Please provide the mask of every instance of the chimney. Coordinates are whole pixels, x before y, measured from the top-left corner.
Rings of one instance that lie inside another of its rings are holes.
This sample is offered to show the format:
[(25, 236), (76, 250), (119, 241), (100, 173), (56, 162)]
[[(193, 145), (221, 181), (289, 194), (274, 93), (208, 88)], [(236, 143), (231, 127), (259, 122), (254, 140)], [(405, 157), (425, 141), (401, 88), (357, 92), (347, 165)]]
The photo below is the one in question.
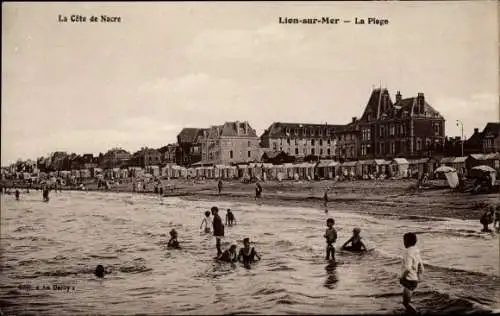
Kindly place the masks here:
[(396, 96), (396, 103), (399, 103), (401, 101), (402, 97), (402, 96), (399, 90), (398, 89)]
[(424, 94), (420, 92), (419, 92), (417, 96), (417, 102), (419, 109), (419, 113), (424, 113), (424, 109), (425, 101)]
[(352, 117), (352, 123), (355, 123), (357, 118), (356, 117)]
[(474, 128), (474, 134), (478, 133), (479, 131), (479, 129), (478, 128)]

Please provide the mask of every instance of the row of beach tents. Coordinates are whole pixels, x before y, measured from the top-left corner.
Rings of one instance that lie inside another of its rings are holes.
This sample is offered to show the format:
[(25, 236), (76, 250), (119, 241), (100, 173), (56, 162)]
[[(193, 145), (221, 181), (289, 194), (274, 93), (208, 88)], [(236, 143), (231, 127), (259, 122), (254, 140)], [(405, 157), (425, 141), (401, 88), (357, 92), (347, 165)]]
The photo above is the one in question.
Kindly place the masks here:
[(289, 163), (278, 165), (267, 163), (252, 163), (228, 166), (230, 165), (201, 166), (186, 168), (172, 163), (162, 167), (156, 166), (149, 166), (145, 168), (136, 167), (107, 169), (96, 168), (66, 171), (56, 171), (48, 173), (38, 172), (34, 174), (21, 173), (16, 176), (20, 179), (46, 179), (55, 177), (66, 179), (89, 179), (94, 178), (103, 179), (153, 178), (184, 179), (188, 178), (225, 179), (250, 178), (286, 180), (291, 179), (332, 179), (339, 177), (354, 179), (367, 179), (377, 177), (409, 178), (427, 174), (431, 176), (435, 174), (435, 170), (441, 166), (452, 167), (458, 174), (467, 176), (471, 169), (476, 166), (485, 165), (500, 172), (500, 153), (493, 154), (475, 154), (464, 157), (426, 158), (416, 159), (396, 158), (391, 160), (375, 159), (370, 160), (350, 161), (342, 163), (332, 160), (321, 160), (317, 162)]

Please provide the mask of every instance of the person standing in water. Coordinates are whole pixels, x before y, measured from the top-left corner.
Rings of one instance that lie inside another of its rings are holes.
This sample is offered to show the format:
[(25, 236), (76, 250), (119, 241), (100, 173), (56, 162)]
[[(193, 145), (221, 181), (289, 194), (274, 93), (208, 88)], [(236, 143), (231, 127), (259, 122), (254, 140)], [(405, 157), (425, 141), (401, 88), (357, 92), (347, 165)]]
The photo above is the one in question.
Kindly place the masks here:
[(20, 192), (17, 188), (15, 192), (15, 197), (18, 202), (20, 198)]
[(403, 258), (402, 267), (403, 274), (400, 279), (400, 283), (403, 287), (403, 304), (406, 309), (412, 313), (416, 313), (416, 310), (411, 303), (411, 298), (415, 289), (417, 288), (418, 284), (422, 277), (424, 270), (423, 262), (422, 262), (419, 249), (416, 247), (417, 239), (416, 235), (413, 233), (407, 233), (403, 235), (403, 240), (406, 252)]
[(210, 225), (210, 211), (206, 211), (205, 214), (205, 218), (203, 218), (200, 228), (201, 230), (205, 224), (204, 232), (206, 233), (210, 233), (211, 232)]
[(335, 260), (335, 252), (334, 243), (336, 242), (337, 238), (337, 233), (334, 227), (335, 222), (333, 218), (328, 218), (327, 221), (327, 228), (324, 237), (325, 238), (327, 243), (326, 252), (326, 260), (330, 260), (330, 256), (331, 256), (331, 260)]
[(233, 226), (231, 225), (236, 224), (236, 220), (234, 215), (230, 209), (227, 209), (226, 218), (226, 225), (229, 226)]
[(223, 188), (223, 184), (222, 179), (219, 179), (218, 182), (218, 194), (221, 194)]
[(245, 264), (249, 264), (256, 261), (257, 258), (260, 262), (261, 258), (255, 250), (254, 247), (250, 247), (250, 242), (249, 238), (244, 238), (243, 241), (244, 247), (240, 249), (238, 256), (238, 261), (239, 261)]
[(324, 199), (324, 207), (326, 208), (328, 205), (329, 200), (328, 197), (328, 188), (326, 188), (324, 192), (323, 201)]
[(213, 234), (216, 238), (217, 257), (218, 257), (222, 254), (221, 245), (221, 238), (224, 237), (224, 227), (223, 222), (221, 218), (218, 214), (218, 208), (214, 206), (211, 209), (213, 217)]

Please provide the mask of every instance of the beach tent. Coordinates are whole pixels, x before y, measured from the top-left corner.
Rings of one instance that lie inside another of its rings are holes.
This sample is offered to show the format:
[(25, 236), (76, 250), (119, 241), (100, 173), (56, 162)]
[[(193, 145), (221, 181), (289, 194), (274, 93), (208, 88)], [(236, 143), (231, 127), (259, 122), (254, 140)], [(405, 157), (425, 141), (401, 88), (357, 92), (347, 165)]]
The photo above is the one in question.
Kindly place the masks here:
[(497, 171), (493, 168), (489, 166), (485, 165), (474, 166), (470, 171), (470, 175), (473, 177), (479, 178), (483, 178), (487, 175), (489, 175), (491, 179), (491, 186), (495, 185), (497, 173)]
[(335, 161), (331, 160), (320, 160), (320, 161), (316, 166), (318, 172), (318, 176), (321, 178), (329, 179), (333, 179), (337, 173), (336, 170), (339, 165), (339, 163)]
[(467, 174), (466, 169), (466, 160), (468, 157), (466, 156), (462, 156), (464, 157), (455, 157), (448, 165), (456, 169), (459, 175), (465, 175)]
[(404, 178), (408, 176), (409, 161), (404, 158), (395, 158), (391, 161), (390, 166), (391, 169), (393, 177)]
[(440, 160), (440, 165), (444, 165), (451, 166), (451, 164), (455, 158), (456, 157), (445, 157)]
[(350, 177), (352, 178), (356, 176), (356, 167), (357, 161), (348, 161), (350, 162), (345, 162), (341, 164), (341, 172), (344, 177)]
[(371, 168), (371, 172), (377, 174), (377, 175), (382, 174), (386, 174), (387, 169), (390, 163), (389, 161), (382, 159), (374, 159), (370, 161)]
[(438, 167), (435, 171), (436, 174), (443, 174), (445, 177), (449, 186), (454, 189), (454, 188), (458, 187), (459, 183), (459, 179), (458, 177), (457, 170), (454, 168), (444, 165)]
[(365, 178), (367, 178), (371, 171), (372, 160), (361, 160), (356, 162), (356, 175)]

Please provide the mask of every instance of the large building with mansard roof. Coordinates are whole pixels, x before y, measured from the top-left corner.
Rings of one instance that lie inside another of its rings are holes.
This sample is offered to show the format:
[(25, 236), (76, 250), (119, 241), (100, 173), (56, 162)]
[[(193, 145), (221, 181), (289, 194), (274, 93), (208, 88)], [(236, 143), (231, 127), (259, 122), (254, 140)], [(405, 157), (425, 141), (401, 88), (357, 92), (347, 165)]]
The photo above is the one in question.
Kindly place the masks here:
[(388, 90), (379, 88), (373, 90), (361, 118), (357, 122), (360, 133), (359, 148), (359, 159), (406, 157), (423, 157), (442, 152), (445, 138), (445, 118), (427, 102), (423, 93), (418, 93), (416, 97), (403, 98), (400, 92), (396, 92), (395, 103), (391, 99)]

